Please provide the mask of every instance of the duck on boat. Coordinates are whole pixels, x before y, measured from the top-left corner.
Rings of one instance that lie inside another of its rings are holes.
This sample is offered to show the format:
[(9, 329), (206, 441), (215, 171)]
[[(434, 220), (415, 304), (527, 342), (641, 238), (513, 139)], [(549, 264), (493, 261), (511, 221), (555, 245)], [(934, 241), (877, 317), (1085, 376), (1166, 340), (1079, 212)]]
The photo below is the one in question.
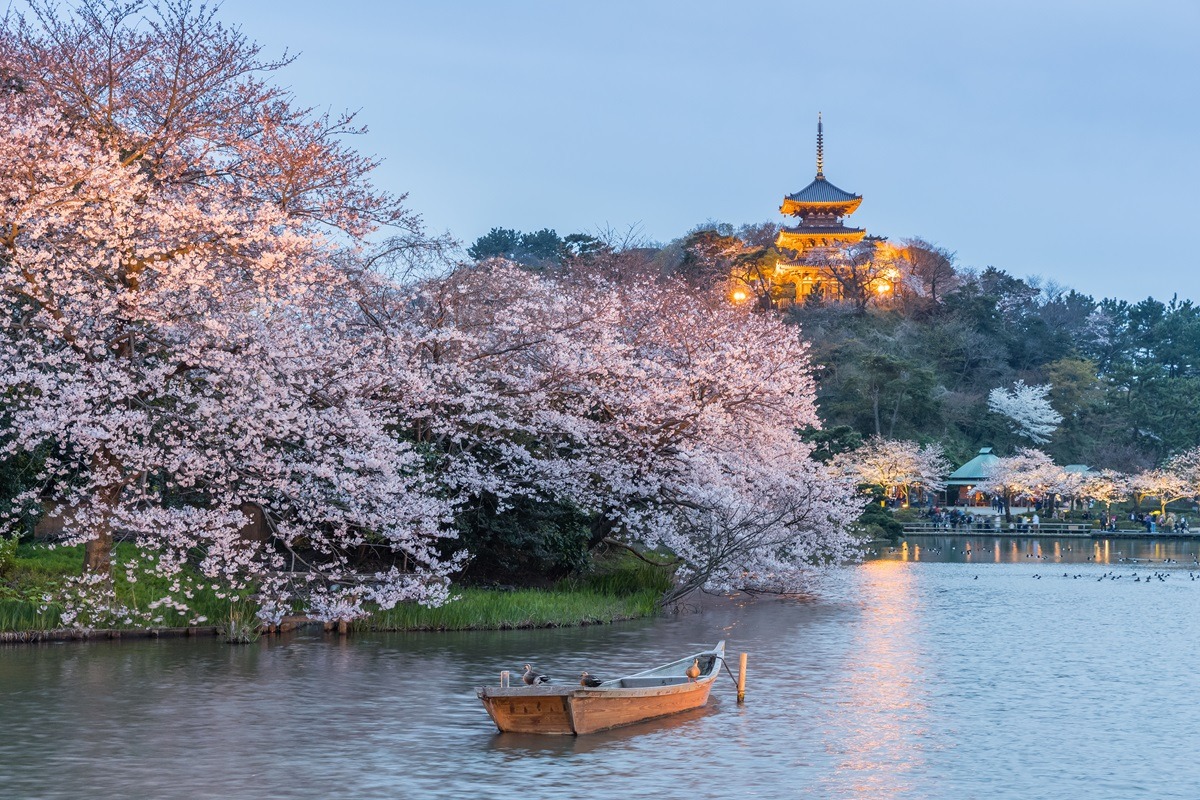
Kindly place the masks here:
[(721, 641), (711, 648), (664, 665), (590, 686), (547, 684), (478, 687), (476, 693), (499, 730), (505, 732), (575, 735), (591, 733), (686, 711), (704, 706), (724, 660), (725, 642)]

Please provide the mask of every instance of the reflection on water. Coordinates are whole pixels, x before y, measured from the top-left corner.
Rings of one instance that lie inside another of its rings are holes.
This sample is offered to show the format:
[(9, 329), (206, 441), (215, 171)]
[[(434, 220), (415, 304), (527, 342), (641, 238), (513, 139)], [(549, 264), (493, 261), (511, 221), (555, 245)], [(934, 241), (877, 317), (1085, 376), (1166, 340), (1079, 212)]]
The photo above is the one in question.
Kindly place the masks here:
[(1180, 565), (1200, 568), (1200, 538), (1131, 539), (1117, 538), (1092, 539), (1085, 537), (981, 536), (955, 536), (915, 535), (905, 538), (895, 545), (875, 545), (868, 552), (868, 558), (901, 561), (979, 563), (985, 561), (1000, 563), (1050, 562), (1055, 563), (1085, 563), (1135, 565), (1139, 564)]
[[(877, 560), (823, 574), (805, 597), (745, 599), (659, 620), (575, 629), (454, 634), (364, 635), (345, 640), (308, 634), (235, 648), (215, 641), (127, 641), (0, 648), (0, 798), (531, 798), (733, 795), (744, 798), (1194, 798), (1200, 774), (1194, 755), (1195, 664), (1200, 660), (1199, 576), (1196, 541), (913, 537), (905, 547), (881, 551)], [(748, 703), (737, 706), (731, 680), (721, 678), (708, 709), (627, 729), (573, 739), (497, 735), (472, 688), (526, 662), (564, 681), (587, 671), (614, 676), (693, 652), (724, 637), (731, 653), (749, 652)]]
[(821, 789), (829, 796), (905, 797), (911, 789), (911, 773), (920, 769), (924, 761), (919, 742), (925, 731), (925, 689), (920, 661), (914, 656), (921, 649), (910, 634), (914, 619), (921, 614), (920, 599), (914, 592), (914, 574), (894, 561), (872, 561), (861, 567), (862, 624), (857, 626), (844, 666), (846, 691), (825, 709), (822, 720), (829, 733), (825, 749), (838, 759), (835, 770), (822, 776)]

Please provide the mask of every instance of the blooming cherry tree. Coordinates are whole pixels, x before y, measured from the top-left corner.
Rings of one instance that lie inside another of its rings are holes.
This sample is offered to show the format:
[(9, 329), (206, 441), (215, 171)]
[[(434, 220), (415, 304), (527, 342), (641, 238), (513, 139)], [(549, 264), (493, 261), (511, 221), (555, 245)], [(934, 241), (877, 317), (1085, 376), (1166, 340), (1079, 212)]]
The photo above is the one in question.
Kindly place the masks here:
[(1111, 508), (1111, 504), (1126, 498), (1129, 494), (1129, 476), (1113, 470), (1102, 470), (1086, 474), (1083, 478), (1078, 497), (1104, 503), (1107, 512)]
[[(346, 125), (294, 108), (285, 93), (264, 83), (257, 47), (187, 4), (167, 4), (143, 26), (135, 6), (88, 0), (67, 16), (36, 2), (32, 21), (8, 19), (0, 43), (0, 182), (7, 200), (0, 214), (0, 282), (7, 303), (0, 321), (0, 388), (6, 420), (0, 452), (47, 451), (39, 492), (65, 520), (65, 542), (86, 545), (85, 568), (64, 618), (82, 625), (138, 616), (146, 623), (196, 622), (188, 607), (198, 585), (232, 598), (254, 593), (263, 621), (278, 621), (300, 594), (315, 612), (361, 613), (365, 601), (388, 606), (402, 599), (442, 600), (454, 561), (437, 555), (451, 510), (425, 476), (412, 446), (396, 437), (376, 395), (382, 374), (378, 331), (363, 322), (359, 303), (375, 279), (354, 267), (357, 238), (383, 223), (401, 229), (416, 223), (395, 197), (375, 191), (367, 179), (372, 164), (339, 144)], [(112, 598), (110, 572), (114, 536), (136, 543), (139, 567), (168, 579), (169, 591), (139, 609), (121, 609)], [(370, 575), (352, 566), (351, 555), (365, 545), (382, 548)], [(262, 517), (265, 533), (247, 536), (250, 515)]]
[(1185, 496), (1194, 497), (1200, 497), (1200, 446), (1175, 456), (1170, 459), (1165, 466), (1166, 470), (1182, 479), (1188, 488)]
[(398, 392), (397, 416), (412, 421), (412, 434), (441, 452), (445, 481), (462, 503), (469, 504), (483, 494), (568, 499), (592, 517), (593, 546), (607, 540), (645, 549), (669, 551), (681, 560), (681, 589), (794, 585), (813, 563), (842, 559), (854, 550), (846, 525), (854, 516), (853, 481), (811, 460), (811, 447), (798, 439), (795, 428), (818, 424), (806, 348), (792, 327), (729, 305), (719, 294), (687, 291), (679, 284), (625, 276), (617, 282), (599, 276), (604, 270), (554, 277), (532, 275), (503, 262), (486, 262), (421, 287), (420, 294), (377, 314), (397, 331), (392, 341), (411, 350), (393, 359), (417, 384)]
[(1182, 473), (1169, 469), (1154, 469), (1143, 471), (1129, 477), (1128, 486), (1138, 505), (1145, 497), (1153, 497), (1159, 500), (1161, 513), (1165, 514), (1167, 504), (1194, 495), (1195, 487)]
[(922, 447), (914, 442), (871, 437), (860, 449), (839, 458), (839, 463), (862, 483), (881, 487), (885, 492), (908, 499), (910, 488), (919, 487), (927, 491), (938, 491), (946, 487), (945, 477), (951, 468), (940, 445), (932, 444)]
[(977, 487), (980, 491), (1003, 496), (1004, 500), (1006, 521), (1011, 521), (1011, 506), (1014, 499), (1023, 495), (1036, 499), (1045, 498), (1055, 494), (1069, 494), (1075, 491), (1078, 475), (1066, 471), (1053, 463), (1049, 455), (1037, 449), (1021, 448), (1014, 455), (1000, 458), (990, 465), (987, 479)]
[(1000, 386), (989, 392), (988, 403), (989, 410), (1008, 418), (1014, 433), (1037, 444), (1045, 444), (1050, 440), (1050, 436), (1061, 422), (1063, 418), (1051, 405), (1048, 399), (1048, 394), (1051, 388), (1049, 384), (1038, 386), (1029, 386), (1019, 379), (1009, 391)]

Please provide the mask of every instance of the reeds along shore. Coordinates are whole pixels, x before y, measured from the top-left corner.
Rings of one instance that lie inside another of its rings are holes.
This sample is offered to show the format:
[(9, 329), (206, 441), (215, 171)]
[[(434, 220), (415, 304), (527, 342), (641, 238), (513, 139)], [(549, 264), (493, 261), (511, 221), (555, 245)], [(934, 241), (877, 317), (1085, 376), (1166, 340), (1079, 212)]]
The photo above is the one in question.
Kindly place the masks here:
[[(670, 587), (670, 578), (660, 570), (619, 562), (596, 574), (564, 580), (548, 589), (459, 588), (450, 603), (434, 608), (407, 603), (353, 622), (348, 628), (357, 630), (417, 631), (495, 630), (603, 624), (649, 616), (658, 612), (661, 599)], [(224, 621), (231, 617), (230, 601), (213, 596), (199, 597), (197, 607), (205, 618), (201, 624), (188, 624), (188, 620), (174, 620), (151, 626), (136, 623), (95, 625), (90, 628), (63, 627), (58, 607), (43, 598), (52, 597), (56, 583), (79, 572), (82, 558), (77, 548), (51, 548), (38, 544), (22, 544), (0, 580), (0, 642), (16, 642), (145, 637), (176, 637), (222, 635), (227, 633)], [(114, 583), (119, 601), (136, 608), (156, 596), (154, 587), (142, 582), (134, 585), (124, 582), (121, 569), (115, 569)], [(298, 614), (284, 619), (283, 630), (310, 622)], [(254, 629), (252, 609), (241, 608), (238, 615)], [(132, 555), (132, 548), (118, 546), (117, 562)], [(265, 628), (246, 632), (252, 637), (269, 631)]]

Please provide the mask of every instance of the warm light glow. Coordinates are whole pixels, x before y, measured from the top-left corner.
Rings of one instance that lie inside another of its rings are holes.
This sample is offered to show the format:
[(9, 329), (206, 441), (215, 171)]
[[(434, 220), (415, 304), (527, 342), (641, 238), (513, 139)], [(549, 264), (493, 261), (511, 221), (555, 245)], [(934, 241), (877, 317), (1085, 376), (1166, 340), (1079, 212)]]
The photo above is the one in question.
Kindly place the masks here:
[(878, 284), (876, 290), (880, 294), (886, 294), (890, 289), (890, 284), (885, 281)]
[(740, 290), (735, 290), (732, 294), (732, 298), (734, 302), (742, 302), (746, 300), (747, 296), (744, 291), (739, 289)]

